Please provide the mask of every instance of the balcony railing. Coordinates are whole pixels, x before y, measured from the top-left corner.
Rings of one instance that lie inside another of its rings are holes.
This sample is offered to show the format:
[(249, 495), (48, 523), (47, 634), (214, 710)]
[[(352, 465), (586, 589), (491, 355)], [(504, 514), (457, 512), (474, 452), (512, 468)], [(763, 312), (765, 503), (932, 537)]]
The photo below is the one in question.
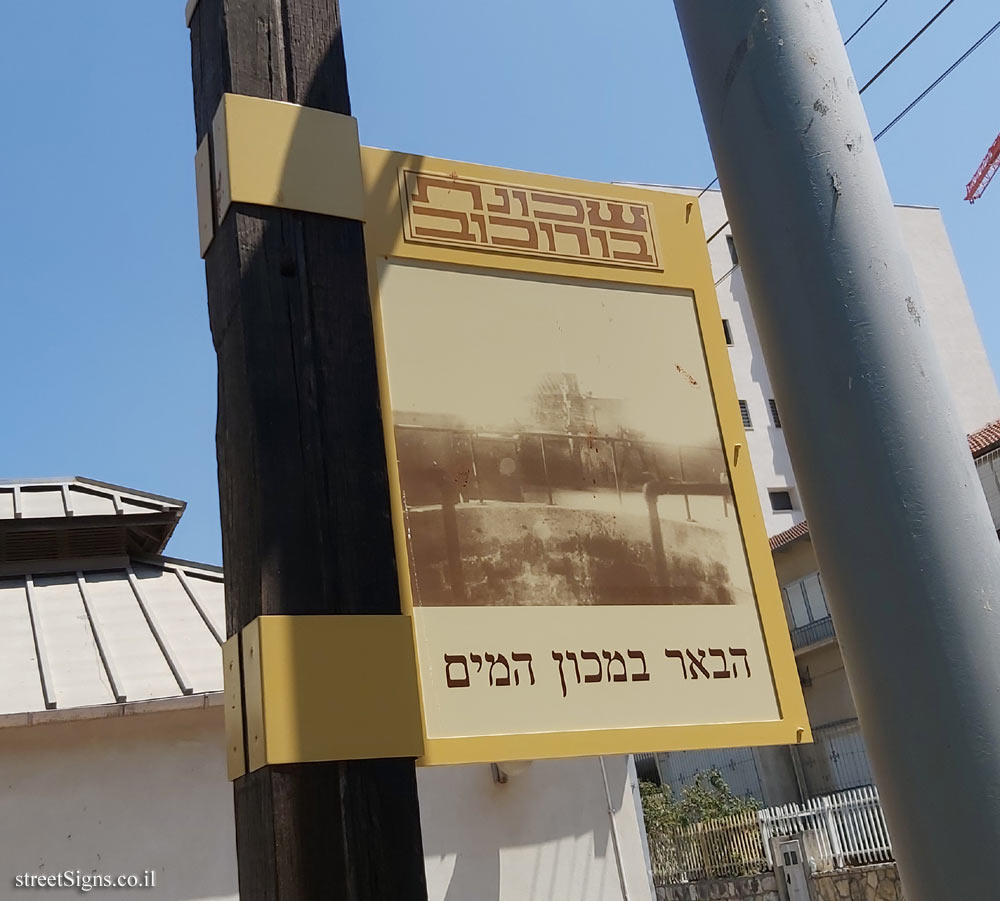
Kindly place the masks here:
[(831, 617), (827, 616), (819, 620), (791, 630), (791, 638), (794, 650), (796, 650), (826, 641), (835, 637), (835, 632)]

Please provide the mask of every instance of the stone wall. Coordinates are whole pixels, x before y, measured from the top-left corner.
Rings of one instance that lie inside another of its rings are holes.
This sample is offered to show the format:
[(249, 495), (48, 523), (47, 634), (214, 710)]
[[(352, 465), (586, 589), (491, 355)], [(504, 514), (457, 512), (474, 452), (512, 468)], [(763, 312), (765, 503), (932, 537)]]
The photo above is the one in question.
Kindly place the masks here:
[(780, 901), (776, 879), (773, 873), (767, 873), (759, 876), (709, 880), (705, 880), (694, 883), (656, 887), (657, 901)]
[[(816, 901), (905, 901), (895, 864), (890, 863), (858, 867), (810, 876), (812, 898)], [(657, 901), (781, 901), (775, 875), (768, 873), (760, 876), (698, 881), (694, 883), (655, 887)]]
[(815, 901), (905, 901), (895, 864), (890, 863), (858, 867), (813, 876), (811, 880)]

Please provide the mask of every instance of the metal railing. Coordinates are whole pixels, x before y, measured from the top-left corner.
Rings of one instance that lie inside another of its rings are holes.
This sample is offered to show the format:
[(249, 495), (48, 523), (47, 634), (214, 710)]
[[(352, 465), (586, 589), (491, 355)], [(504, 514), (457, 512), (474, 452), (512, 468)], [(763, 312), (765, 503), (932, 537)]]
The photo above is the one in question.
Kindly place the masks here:
[(796, 650), (826, 641), (835, 637), (835, 632), (831, 616), (828, 616), (791, 630), (792, 648)]

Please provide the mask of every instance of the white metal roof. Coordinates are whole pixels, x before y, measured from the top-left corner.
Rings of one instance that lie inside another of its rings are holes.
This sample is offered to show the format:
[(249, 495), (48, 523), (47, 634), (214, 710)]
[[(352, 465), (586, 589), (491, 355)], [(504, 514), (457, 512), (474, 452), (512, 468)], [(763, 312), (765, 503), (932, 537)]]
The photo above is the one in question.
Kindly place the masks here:
[(222, 691), (221, 645), (225, 636), (223, 575), (219, 568), (159, 556), (186, 506), (182, 501), (81, 478), (0, 481), (0, 726), (63, 716), (102, 716), (169, 703), (195, 702)]
[(166, 558), (149, 557), (140, 559), (123, 558), (120, 566), (111, 569), (62, 571), (0, 577), (0, 715), (130, 702), (222, 691), (221, 645), (225, 631), (223, 582), (221, 570)]

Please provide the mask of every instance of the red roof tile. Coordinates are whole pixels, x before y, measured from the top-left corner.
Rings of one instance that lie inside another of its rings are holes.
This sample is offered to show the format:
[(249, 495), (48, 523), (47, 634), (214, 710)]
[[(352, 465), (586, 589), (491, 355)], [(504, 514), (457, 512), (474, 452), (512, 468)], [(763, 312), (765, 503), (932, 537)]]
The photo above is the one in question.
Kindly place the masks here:
[(988, 452), (1000, 447), (1000, 419), (989, 424), (968, 436), (968, 442), (973, 458), (977, 458)]
[(788, 529), (773, 536), (769, 539), (771, 550), (774, 551), (808, 534), (808, 521), (804, 521)]

